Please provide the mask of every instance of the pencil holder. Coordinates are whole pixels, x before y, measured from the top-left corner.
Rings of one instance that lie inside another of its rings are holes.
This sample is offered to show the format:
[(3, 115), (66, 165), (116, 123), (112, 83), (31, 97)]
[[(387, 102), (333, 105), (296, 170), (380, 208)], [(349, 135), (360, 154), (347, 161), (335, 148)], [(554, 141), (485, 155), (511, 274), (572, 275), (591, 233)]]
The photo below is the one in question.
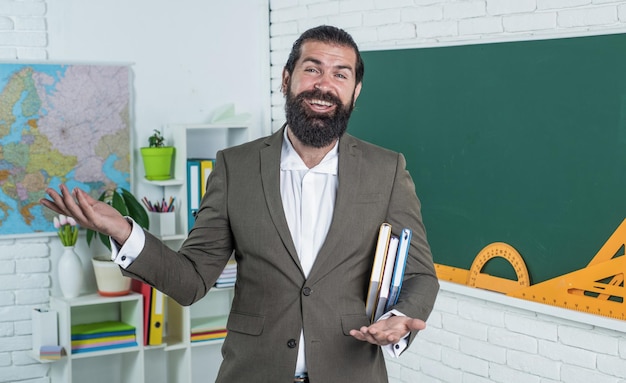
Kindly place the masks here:
[(158, 236), (163, 236), (174, 235), (176, 226), (175, 221), (175, 212), (149, 212), (150, 220), (150, 232)]

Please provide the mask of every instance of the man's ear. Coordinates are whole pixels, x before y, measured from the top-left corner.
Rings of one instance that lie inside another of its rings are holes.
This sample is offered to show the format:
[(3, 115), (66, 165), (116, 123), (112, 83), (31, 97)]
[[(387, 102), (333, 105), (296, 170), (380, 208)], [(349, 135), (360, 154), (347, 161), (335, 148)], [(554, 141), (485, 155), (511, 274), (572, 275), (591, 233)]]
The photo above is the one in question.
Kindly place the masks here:
[(288, 87), (289, 81), (290, 76), (286, 68), (284, 68), (282, 74), (281, 90), (284, 96), (285, 95), (286, 95), (288, 91)]
[(360, 82), (356, 85), (354, 93), (353, 107), (356, 103), (356, 101), (360, 93), (362, 86), (362, 82)]

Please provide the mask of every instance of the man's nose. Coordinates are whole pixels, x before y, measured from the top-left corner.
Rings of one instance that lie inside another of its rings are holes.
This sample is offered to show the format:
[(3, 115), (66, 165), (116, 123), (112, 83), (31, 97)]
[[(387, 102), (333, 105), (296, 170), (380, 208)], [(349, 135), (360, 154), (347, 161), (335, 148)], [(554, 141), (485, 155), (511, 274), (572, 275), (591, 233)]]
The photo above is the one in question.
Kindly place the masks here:
[(322, 74), (314, 85), (315, 89), (320, 89), (318, 90), (326, 91), (330, 89), (330, 80), (329, 75), (325, 74)]

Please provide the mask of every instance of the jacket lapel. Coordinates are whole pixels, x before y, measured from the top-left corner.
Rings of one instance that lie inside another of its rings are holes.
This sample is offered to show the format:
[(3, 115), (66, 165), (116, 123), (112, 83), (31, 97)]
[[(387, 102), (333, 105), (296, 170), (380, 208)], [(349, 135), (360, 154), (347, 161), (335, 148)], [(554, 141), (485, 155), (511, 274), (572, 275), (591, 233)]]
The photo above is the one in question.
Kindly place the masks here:
[[(359, 188), (361, 153), (354, 138), (347, 133), (340, 139), (338, 173), (340, 178), (331, 225), (327, 237), (318, 254), (309, 275), (310, 284), (324, 276), (338, 262), (342, 261), (336, 257), (342, 253), (335, 250), (349, 232), (351, 226), (350, 221), (350, 210), (353, 206), (351, 201), (357, 193)], [(273, 222), (283, 243), (294, 261), (301, 270), (299, 259), (285, 216), (280, 193), (280, 161), (283, 137), (285, 126), (265, 140), (267, 146), (260, 151), (262, 185), (267, 205)]]
[(283, 136), (285, 127), (284, 127), (264, 140), (267, 146), (260, 151), (261, 173), (262, 187), (271, 218), (283, 243), (294, 261), (301, 270), (299, 259), (291, 235), (285, 216), (280, 191), (280, 162)]
[(354, 206), (351, 202), (358, 193), (360, 177), (361, 153), (354, 138), (351, 135), (346, 134), (340, 139), (338, 173), (339, 181), (332, 221), (326, 239), (317, 256), (315, 262), (309, 275), (309, 282), (313, 283), (318, 279), (324, 276), (328, 271), (333, 269), (335, 264), (342, 261), (339, 257), (341, 256), (341, 252), (334, 250), (340, 245), (352, 226), (350, 222), (351, 213), (350, 210)]

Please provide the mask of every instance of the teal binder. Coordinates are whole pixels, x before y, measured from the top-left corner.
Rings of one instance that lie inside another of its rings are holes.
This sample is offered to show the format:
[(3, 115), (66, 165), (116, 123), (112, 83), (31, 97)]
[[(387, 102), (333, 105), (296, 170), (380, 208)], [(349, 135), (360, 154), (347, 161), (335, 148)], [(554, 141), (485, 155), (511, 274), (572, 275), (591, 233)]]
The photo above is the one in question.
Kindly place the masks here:
[(201, 186), (200, 161), (195, 159), (187, 159), (187, 205), (188, 203), (187, 220), (188, 224), (187, 227), (188, 233), (192, 229), (195, 222), (195, 217), (199, 209), (200, 204)]

